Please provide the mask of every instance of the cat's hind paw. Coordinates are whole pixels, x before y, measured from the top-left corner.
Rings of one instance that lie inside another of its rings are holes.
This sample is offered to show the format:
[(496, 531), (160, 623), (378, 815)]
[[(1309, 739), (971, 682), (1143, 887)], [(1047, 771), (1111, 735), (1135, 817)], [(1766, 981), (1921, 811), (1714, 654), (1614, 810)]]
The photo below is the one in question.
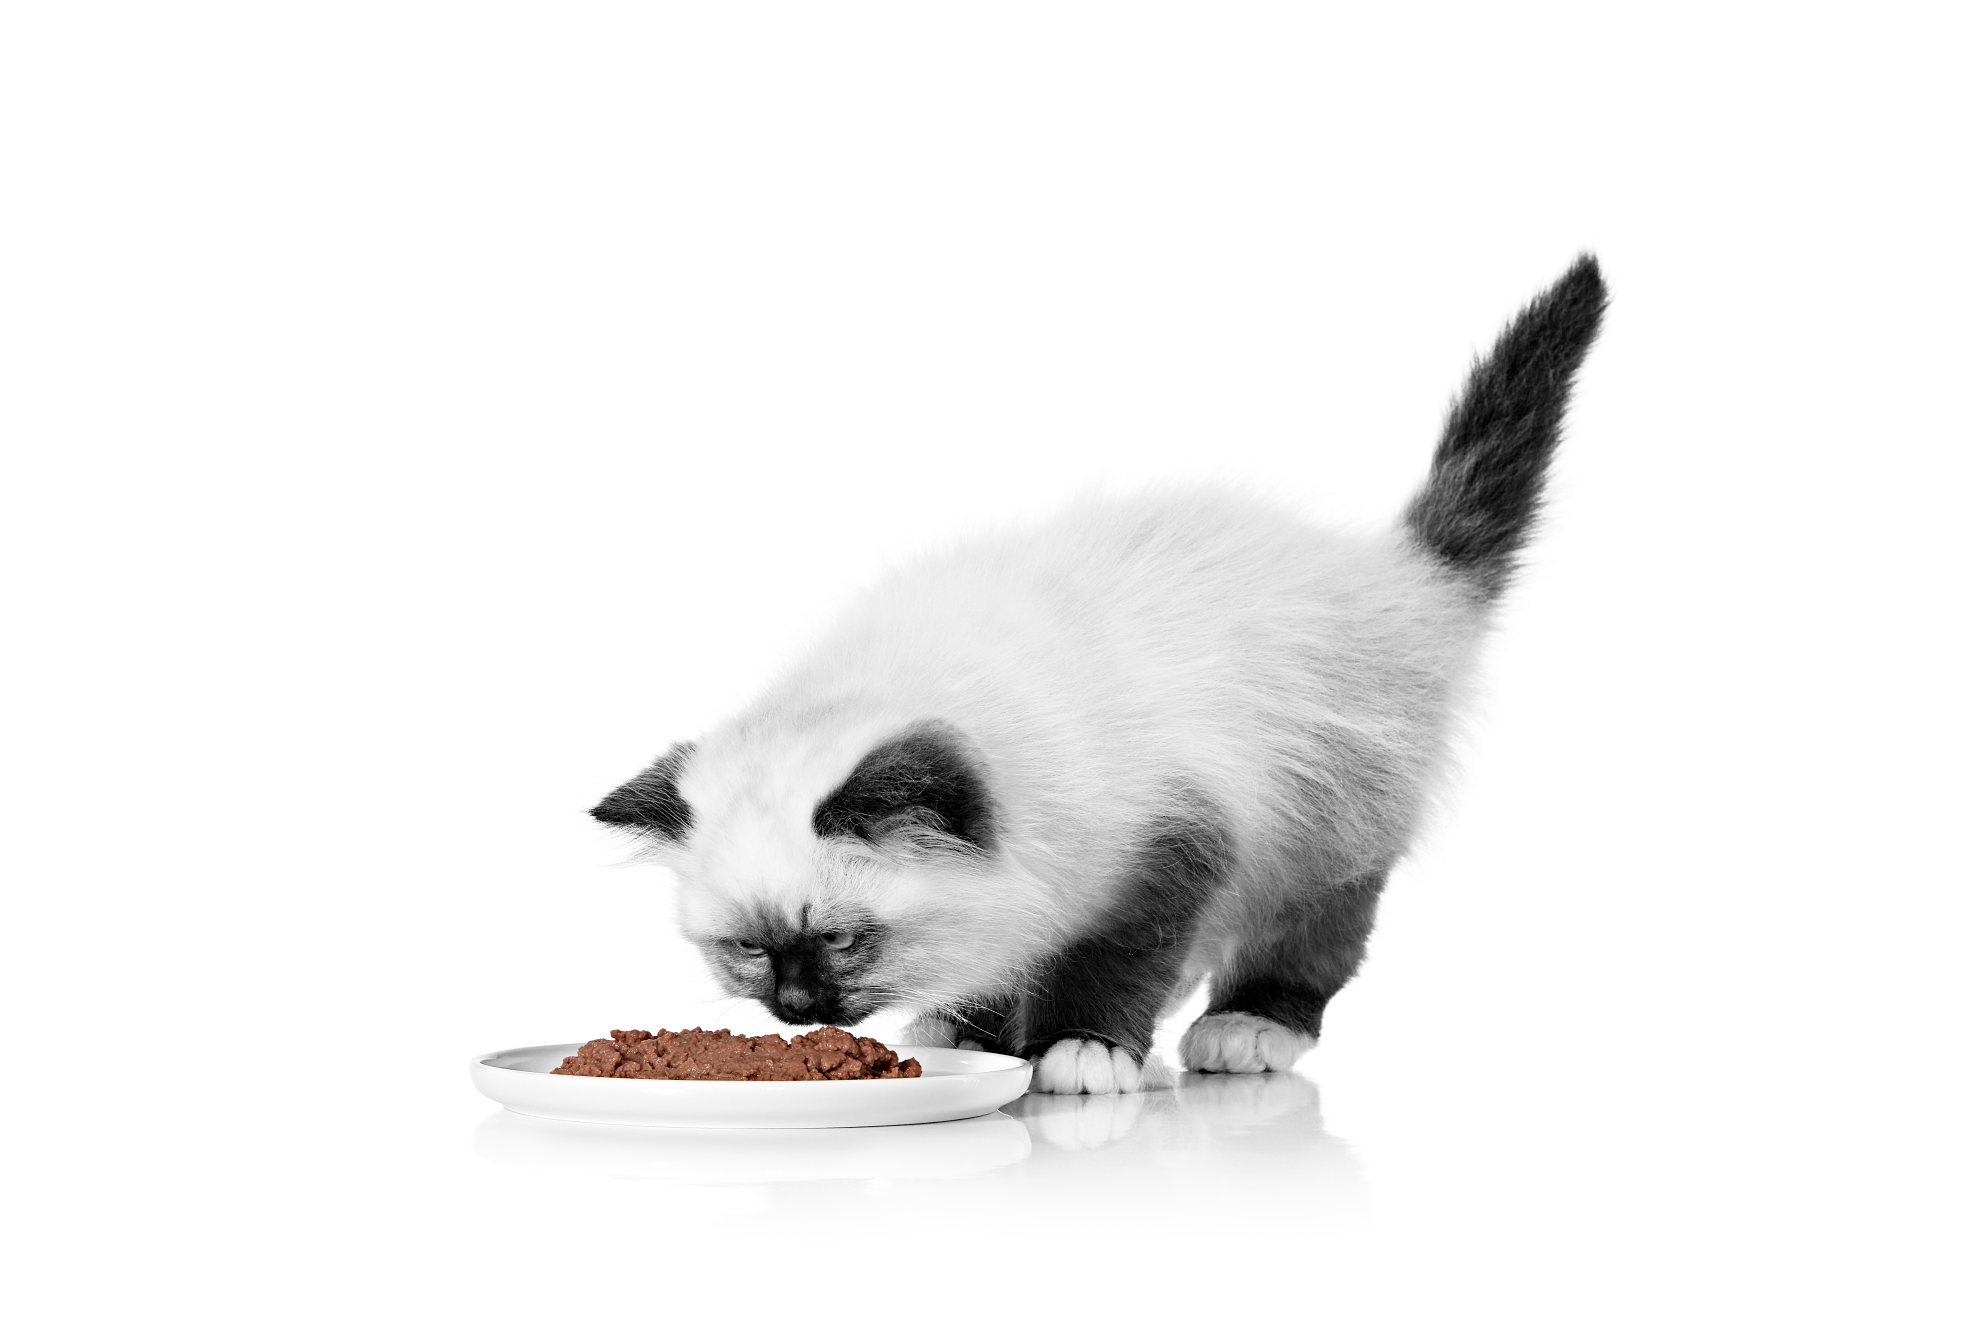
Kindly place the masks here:
[(1137, 1062), (1129, 1051), (1100, 1041), (1074, 1038), (1058, 1041), (1033, 1058), (1032, 1091), (1053, 1094), (1116, 1094), (1161, 1089), (1173, 1084), (1174, 1073), (1152, 1055), (1144, 1062)]
[(1248, 1013), (1219, 1013), (1202, 1016), (1187, 1029), (1179, 1047), (1184, 1068), (1194, 1072), (1249, 1073), (1289, 1070), (1297, 1059), (1313, 1047), (1316, 1038), (1291, 1029), (1270, 1019)]

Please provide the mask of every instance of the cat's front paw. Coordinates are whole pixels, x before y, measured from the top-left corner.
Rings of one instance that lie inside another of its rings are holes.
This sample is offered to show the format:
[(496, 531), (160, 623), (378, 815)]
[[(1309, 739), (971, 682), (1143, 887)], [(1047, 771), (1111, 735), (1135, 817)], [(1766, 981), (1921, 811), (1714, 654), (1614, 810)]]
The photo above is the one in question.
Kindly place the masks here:
[(1075, 1038), (1058, 1041), (1033, 1059), (1032, 1091), (1055, 1094), (1114, 1094), (1160, 1089), (1173, 1083), (1173, 1073), (1152, 1055), (1144, 1062), (1137, 1062), (1129, 1051), (1097, 1040)]
[(1248, 1013), (1221, 1013), (1202, 1016), (1186, 1030), (1179, 1048), (1184, 1068), (1196, 1072), (1249, 1073), (1286, 1070), (1316, 1043), (1315, 1038), (1291, 1029), (1270, 1019)]

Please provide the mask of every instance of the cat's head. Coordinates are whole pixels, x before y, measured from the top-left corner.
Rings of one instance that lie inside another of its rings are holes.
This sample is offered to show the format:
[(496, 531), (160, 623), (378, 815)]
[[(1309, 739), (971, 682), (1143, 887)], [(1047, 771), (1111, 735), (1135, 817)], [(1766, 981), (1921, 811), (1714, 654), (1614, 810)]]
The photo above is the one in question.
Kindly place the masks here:
[(923, 1009), (969, 1001), (1010, 966), (1022, 916), (997, 881), (1005, 866), (988, 768), (962, 731), (942, 722), (856, 719), (828, 711), (727, 726), (695, 744), (679, 744), (592, 809), (595, 819), (640, 835), (654, 857), (679, 875), (679, 923), (726, 990), (758, 1001), (786, 1023), (850, 1025), (886, 1008)]

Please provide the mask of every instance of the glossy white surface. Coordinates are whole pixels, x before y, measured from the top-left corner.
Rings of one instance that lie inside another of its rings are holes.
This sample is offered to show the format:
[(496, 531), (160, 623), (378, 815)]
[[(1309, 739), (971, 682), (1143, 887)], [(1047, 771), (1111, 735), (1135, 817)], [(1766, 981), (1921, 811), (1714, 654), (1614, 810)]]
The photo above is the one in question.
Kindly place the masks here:
[(692, 1128), (838, 1128), (950, 1122), (987, 1114), (1025, 1092), (1033, 1067), (1027, 1061), (995, 1053), (930, 1047), (894, 1047), (899, 1056), (923, 1063), (922, 1077), (849, 1082), (709, 1081), (646, 1080), (552, 1075), (551, 1070), (580, 1047), (577, 1042), (511, 1049), (477, 1056), (467, 1065), (470, 1081), (478, 1091), (516, 1114), (570, 1122)]

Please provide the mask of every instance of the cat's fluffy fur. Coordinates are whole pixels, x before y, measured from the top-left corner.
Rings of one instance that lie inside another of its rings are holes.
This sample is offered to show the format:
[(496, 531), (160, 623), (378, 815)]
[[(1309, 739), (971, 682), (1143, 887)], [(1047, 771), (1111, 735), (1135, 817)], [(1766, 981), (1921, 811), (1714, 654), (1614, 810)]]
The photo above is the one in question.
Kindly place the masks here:
[(725, 984), (794, 1022), (854, 1022), (881, 1008), (914, 1008), (921, 1042), (977, 1044), (1034, 1056), (1037, 1087), (1060, 1091), (1131, 1090), (1154, 1081), (1147, 1053), (1157, 1021), (1207, 975), (1211, 1009), (1183, 1038), (1184, 1065), (1229, 1072), (1284, 1068), (1314, 1042), (1325, 1003), (1358, 967), (1386, 872), (1408, 847), (1439, 769), (1488, 615), (1528, 530), (1573, 373), (1594, 336), (1606, 295), (1593, 260), (1585, 257), (1512, 324), (1456, 403), (1427, 485), (1392, 531), (1358, 536), (1317, 529), (1270, 505), (1211, 491), (1079, 504), (1035, 531), (969, 543), (897, 573), (870, 591), (806, 658), (748, 709), (695, 742), (681, 744), (594, 809), (600, 819), (641, 833), (679, 878), (679, 921)]

